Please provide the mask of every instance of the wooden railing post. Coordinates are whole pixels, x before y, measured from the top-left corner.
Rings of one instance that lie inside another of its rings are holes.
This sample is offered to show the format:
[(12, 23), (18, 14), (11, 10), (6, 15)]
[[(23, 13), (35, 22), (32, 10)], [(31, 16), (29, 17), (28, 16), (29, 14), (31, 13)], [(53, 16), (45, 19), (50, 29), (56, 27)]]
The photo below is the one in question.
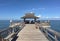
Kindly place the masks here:
[(4, 41), (5, 40), (1, 37), (0, 36), (0, 41)]
[[(18, 33), (17, 31), (19, 31), (19, 27), (21, 26), (18, 24), (14, 26), (14, 25), (11, 25), (10, 28), (7, 29), (0, 32), (0, 41), (11, 41), (14, 36), (16, 32)], [(23, 23), (21, 25), (22, 27), (25, 26), (25, 23)], [(6, 36), (4, 36), (5, 34)], [(17, 27), (17, 28), (16, 27)], [(16, 31), (16, 32), (15, 32)], [(11, 35), (11, 36), (10, 36)]]
[(55, 36), (55, 41), (58, 41), (56, 34)]
[(14, 33), (14, 27), (13, 26), (12, 30), (13, 28), (12, 33)]
[(45, 33), (46, 33), (46, 37), (48, 37), (48, 33), (46, 29), (44, 29)]

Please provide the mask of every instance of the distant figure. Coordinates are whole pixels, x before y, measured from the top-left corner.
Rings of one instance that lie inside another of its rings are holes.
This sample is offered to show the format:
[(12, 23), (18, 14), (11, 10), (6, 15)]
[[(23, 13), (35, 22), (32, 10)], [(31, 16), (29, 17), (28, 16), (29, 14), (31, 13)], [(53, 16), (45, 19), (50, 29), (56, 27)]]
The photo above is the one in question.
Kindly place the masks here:
[(35, 22), (32, 20), (31, 23), (32, 24)]

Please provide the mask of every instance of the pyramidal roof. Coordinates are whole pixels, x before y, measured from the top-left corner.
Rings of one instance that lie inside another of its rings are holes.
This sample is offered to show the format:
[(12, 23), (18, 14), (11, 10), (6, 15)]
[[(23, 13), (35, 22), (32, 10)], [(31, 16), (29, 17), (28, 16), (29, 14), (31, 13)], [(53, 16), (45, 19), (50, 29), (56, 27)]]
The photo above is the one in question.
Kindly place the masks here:
[(28, 12), (30, 13), (26, 13), (25, 16), (21, 17), (22, 18), (40, 18), (34, 15), (36, 14), (32, 12)]

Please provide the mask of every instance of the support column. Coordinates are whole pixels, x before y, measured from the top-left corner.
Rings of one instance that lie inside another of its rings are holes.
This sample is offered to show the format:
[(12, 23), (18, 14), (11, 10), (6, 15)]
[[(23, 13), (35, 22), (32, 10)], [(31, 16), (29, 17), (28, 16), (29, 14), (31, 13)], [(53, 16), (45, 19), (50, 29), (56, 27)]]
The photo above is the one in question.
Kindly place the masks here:
[(25, 21), (26, 17), (25, 19), (24, 17), (24, 23)]
[(36, 18), (34, 18), (35, 23), (36, 22)]

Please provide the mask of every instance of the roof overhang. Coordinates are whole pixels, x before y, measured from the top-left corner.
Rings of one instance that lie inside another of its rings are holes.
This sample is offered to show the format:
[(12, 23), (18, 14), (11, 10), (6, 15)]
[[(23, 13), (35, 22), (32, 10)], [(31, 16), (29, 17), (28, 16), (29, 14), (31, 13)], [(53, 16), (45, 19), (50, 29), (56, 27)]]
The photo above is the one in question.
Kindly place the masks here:
[(25, 16), (21, 17), (22, 19), (27, 18), (33, 18), (31, 19), (35, 18), (38, 19), (40, 17), (35, 16), (34, 13), (26, 13)]

